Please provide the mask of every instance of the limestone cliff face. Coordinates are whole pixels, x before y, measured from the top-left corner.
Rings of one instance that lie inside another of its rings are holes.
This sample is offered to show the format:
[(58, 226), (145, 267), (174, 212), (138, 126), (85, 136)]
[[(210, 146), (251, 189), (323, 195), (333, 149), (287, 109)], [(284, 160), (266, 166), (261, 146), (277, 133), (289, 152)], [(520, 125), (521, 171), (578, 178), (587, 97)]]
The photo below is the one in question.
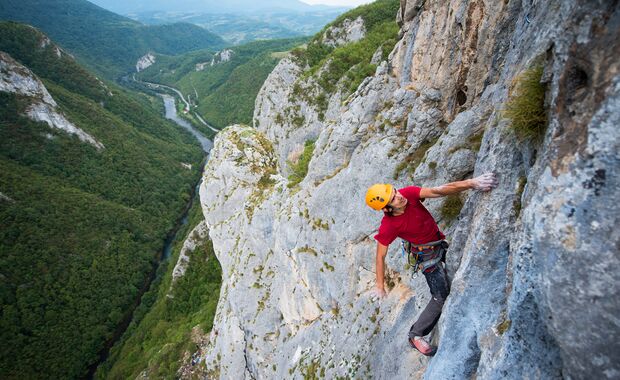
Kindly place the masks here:
[[(13, 59), (9, 54), (0, 51), (0, 91), (17, 94), (28, 99), (29, 105), (25, 112), (28, 117), (35, 121), (45, 122), (50, 127), (62, 130), (67, 133), (75, 135), (82, 141), (90, 144), (94, 146), (98, 149), (102, 149), (105, 147), (92, 136), (69, 121), (65, 117), (57, 108), (57, 104), (39, 78), (30, 70)], [(46, 36), (41, 43), (42, 48), (46, 47), (51, 43)], [(53, 47), (58, 57), (62, 54), (60, 49), (54, 45)]]
[(353, 20), (349, 19), (345, 19), (340, 25), (332, 26), (326, 29), (322, 36), (321, 41), (325, 45), (333, 47), (339, 46), (362, 39), (365, 35), (366, 31), (363, 18), (359, 16)]
[(156, 56), (152, 53), (148, 53), (141, 57), (140, 57), (136, 63), (135, 68), (136, 68), (136, 72), (140, 72), (143, 71), (154, 64), (156, 61)]
[[(293, 59), (283, 59), (268, 79), (256, 100), (255, 127), (231, 126), (219, 134), (205, 171), (200, 196), (210, 235), (223, 270), (221, 299), (205, 357), (210, 378), (300, 378), (311, 373), (322, 377), (462, 379), (533, 378), (616, 378), (620, 375), (618, 301), (620, 269), (618, 224), (620, 84), (619, 7), (606, 1), (495, 2), (455, 0), (451, 2), (402, 0), (398, 18), (402, 36), (387, 60), (348, 97), (338, 90), (327, 98), (323, 109), (290, 95), (294, 87), (313, 88)], [(445, 199), (427, 200), (425, 204), (449, 238), (448, 267), (453, 287), (433, 339), (441, 348), (431, 360), (408, 348), (407, 331), (430, 297), (423, 276), (413, 277), (406, 269), (396, 243), (387, 255), (389, 296), (381, 302), (372, 299), (369, 291), (374, 287), (374, 235), (381, 218), (364, 205), (364, 190), (376, 181), (428, 187), (489, 171), (497, 172), (499, 187), (489, 193), (462, 193), (462, 208), (454, 220), (445, 211)], [(543, 64), (549, 125), (541, 141), (519, 141), (503, 111), (518, 75), (536, 64)], [(287, 158), (308, 139), (317, 140), (306, 178), (294, 188), (287, 187)]]

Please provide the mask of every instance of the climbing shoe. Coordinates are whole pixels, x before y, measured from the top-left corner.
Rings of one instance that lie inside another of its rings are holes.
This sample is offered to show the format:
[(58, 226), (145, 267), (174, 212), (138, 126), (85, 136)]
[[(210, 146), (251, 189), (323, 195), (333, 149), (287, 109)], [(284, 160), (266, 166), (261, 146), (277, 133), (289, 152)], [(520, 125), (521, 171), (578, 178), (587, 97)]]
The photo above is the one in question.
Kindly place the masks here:
[(436, 353), (437, 349), (437, 347), (432, 346), (421, 337), (417, 336), (413, 338), (409, 338), (409, 343), (411, 347), (416, 349), (421, 353), (426, 356), (432, 356)]

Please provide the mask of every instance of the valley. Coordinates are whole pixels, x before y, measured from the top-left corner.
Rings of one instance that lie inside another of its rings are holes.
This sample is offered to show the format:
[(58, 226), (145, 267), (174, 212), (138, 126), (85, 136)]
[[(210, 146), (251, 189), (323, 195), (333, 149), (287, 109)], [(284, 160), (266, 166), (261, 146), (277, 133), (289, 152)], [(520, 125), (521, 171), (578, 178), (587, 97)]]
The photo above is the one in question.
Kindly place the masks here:
[[(178, 0), (94, 0), (6, 0), (0, 6), (0, 379), (481, 379), (615, 379), (620, 372), (619, 313), (620, 234), (613, 229), (619, 221), (620, 115), (620, 5), (598, 0), (529, 2), (378, 0), (347, 10), (293, 0)], [(597, 254), (584, 266), (587, 253)]]

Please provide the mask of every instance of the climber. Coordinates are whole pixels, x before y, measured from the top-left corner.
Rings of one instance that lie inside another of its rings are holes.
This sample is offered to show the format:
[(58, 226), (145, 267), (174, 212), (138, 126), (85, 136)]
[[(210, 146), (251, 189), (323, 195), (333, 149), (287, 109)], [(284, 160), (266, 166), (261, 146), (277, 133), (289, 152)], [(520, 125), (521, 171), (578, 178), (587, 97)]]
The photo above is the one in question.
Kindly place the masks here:
[(384, 215), (378, 233), (374, 237), (377, 242), (376, 259), (376, 287), (374, 291), (380, 299), (386, 296), (384, 284), (385, 258), (389, 245), (398, 237), (409, 243), (420, 261), (419, 266), (425, 277), (431, 293), (432, 298), (417, 320), (411, 327), (408, 336), (408, 343), (427, 357), (434, 355), (437, 348), (430, 345), (424, 338), (434, 327), (440, 316), (442, 307), (449, 292), (449, 288), (445, 268), (443, 264), (445, 251), (447, 244), (433, 217), (421, 202), (426, 198), (435, 198), (458, 193), (470, 189), (489, 191), (498, 185), (494, 173), (487, 173), (475, 178), (446, 184), (438, 187), (426, 188), (411, 186), (396, 190), (391, 184), (376, 184), (370, 187), (366, 194), (366, 204), (373, 209), (383, 211)]

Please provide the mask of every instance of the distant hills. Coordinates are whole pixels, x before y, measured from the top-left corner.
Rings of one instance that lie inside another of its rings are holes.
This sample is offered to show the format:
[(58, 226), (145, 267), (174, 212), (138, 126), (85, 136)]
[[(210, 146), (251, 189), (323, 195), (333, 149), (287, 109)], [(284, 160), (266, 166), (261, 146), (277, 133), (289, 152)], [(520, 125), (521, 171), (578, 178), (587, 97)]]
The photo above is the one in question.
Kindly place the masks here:
[(212, 13), (190, 12), (168, 12), (160, 11), (154, 12), (134, 13), (128, 16), (146, 24), (158, 24), (184, 21), (200, 26), (220, 36), (230, 44), (236, 45), (258, 40), (286, 38), (313, 35), (344, 12), (346, 8), (331, 8), (322, 10), (314, 10), (305, 12), (285, 11), (241, 13)]
[(109, 78), (116, 78), (132, 70), (138, 58), (150, 51), (172, 55), (205, 48), (216, 49), (223, 47), (225, 43), (219, 36), (193, 24), (185, 23), (177, 23), (169, 25), (144, 25), (138, 22), (111, 12), (84, 0), (2, 0), (0, 4), (0, 20), (10, 20), (30, 24), (40, 29), (65, 48), (76, 55), (88, 65)]
[(292, 0), (273, 0), (257, 1), (239, 0), (231, 1), (197, 0), (166, 1), (162, 0), (152, 1), (143, 0), (131, 1), (107, 0), (93, 0), (92, 2), (102, 7), (147, 24), (158, 24), (176, 22), (188, 22), (202, 27), (224, 38), (228, 43), (237, 45), (257, 40), (287, 38), (312, 35), (348, 9), (348, 7), (336, 7), (321, 5), (309, 5), (300, 1)]
[(292, 11), (299, 12), (305, 12), (329, 9), (334, 7), (322, 5), (310, 5), (298, 0), (229, 0), (225, 1), (213, 0), (179, 0), (175, 1), (161, 0), (134, 0), (130, 1), (122, 0), (94, 0), (91, 2), (100, 6), (120, 14), (126, 14), (159, 11), (172, 12), (190, 12), (213, 13), (234, 13), (238, 14), (254, 12)]
[(308, 38), (296, 38), (265, 41), (256, 41), (231, 48), (230, 60), (223, 62), (216, 59), (211, 65), (214, 55), (210, 51), (204, 50), (192, 52), (177, 56), (156, 55), (156, 63), (137, 75), (139, 79), (168, 85), (177, 88), (190, 99), (200, 114), (215, 127), (222, 128), (234, 123), (251, 123), (255, 99), (266, 78), (286, 52), (306, 42)]

